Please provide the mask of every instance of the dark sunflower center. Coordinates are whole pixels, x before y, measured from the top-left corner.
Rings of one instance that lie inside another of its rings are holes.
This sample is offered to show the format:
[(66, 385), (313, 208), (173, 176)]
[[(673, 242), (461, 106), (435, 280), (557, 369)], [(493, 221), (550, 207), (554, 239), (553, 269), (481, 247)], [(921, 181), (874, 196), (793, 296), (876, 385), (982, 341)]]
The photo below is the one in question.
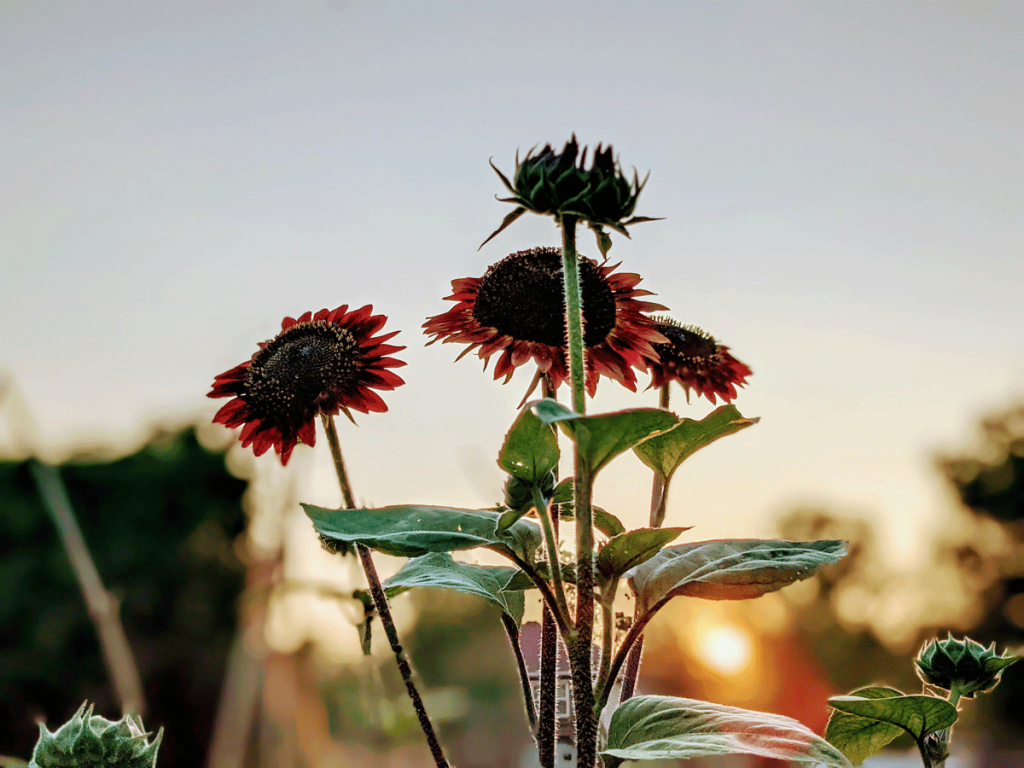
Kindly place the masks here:
[(692, 364), (710, 360), (717, 353), (717, 344), (714, 339), (688, 329), (669, 324), (657, 323), (656, 329), (670, 340), (671, 344), (656, 344), (655, 348), (663, 362), (688, 363)]
[[(537, 248), (512, 254), (488, 268), (480, 283), (472, 314), (481, 325), (492, 327), (516, 340), (538, 342), (557, 347), (565, 346), (565, 303), (560, 249), (555, 248)], [(581, 257), (579, 265), (584, 321), (584, 341), (587, 347), (601, 343), (616, 325), (616, 300), (607, 280), (595, 262)]]
[(309, 418), (322, 396), (343, 387), (359, 366), (359, 344), (349, 330), (323, 321), (298, 324), (284, 331), (253, 357), (247, 376), (245, 398), (267, 415), (276, 417), (279, 423), (291, 423)]

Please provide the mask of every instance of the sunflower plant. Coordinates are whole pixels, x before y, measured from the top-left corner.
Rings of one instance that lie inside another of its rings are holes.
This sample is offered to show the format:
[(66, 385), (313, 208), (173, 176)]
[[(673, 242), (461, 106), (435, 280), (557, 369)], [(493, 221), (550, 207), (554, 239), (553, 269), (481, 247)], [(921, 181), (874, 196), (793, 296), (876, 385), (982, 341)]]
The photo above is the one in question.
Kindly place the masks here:
[(958, 703), (963, 699), (973, 699), (976, 694), (990, 691), (999, 683), (1002, 672), (1020, 659), (1010, 653), (996, 654), (994, 643), (987, 647), (967, 637), (957, 641), (950, 633), (946, 640), (930, 640), (922, 646), (915, 661), (916, 671), (923, 684), (922, 694), (908, 694), (886, 686), (868, 686), (828, 700), (833, 712), (827, 725), (826, 738), (857, 766), (905, 732), (910, 735), (918, 749), (925, 768), (938, 768), (946, 764), (953, 727), (959, 717)]
[[(367, 608), (384, 629), (436, 766), (449, 765), (391, 618), (389, 597), (419, 586), (446, 588), (482, 597), (498, 606), (520, 671), (525, 710), (544, 767), (554, 766), (556, 741), (556, 655), (560, 644), (567, 653), (572, 680), (571, 707), (577, 766), (614, 768), (624, 762), (732, 753), (836, 766), (850, 765), (842, 751), (792, 719), (695, 700), (635, 694), (645, 627), (672, 599), (749, 600), (811, 576), (845, 555), (844, 541), (719, 540), (679, 542), (688, 527), (664, 525), (669, 484), (681, 463), (705, 446), (756, 424), (731, 404), (752, 371), (710, 334), (661, 314), (667, 308), (650, 300), (639, 276), (608, 263), (609, 231), (629, 236), (628, 226), (654, 219), (633, 215), (645, 182), (625, 175), (611, 147), (597, 148), (589, 165), (574, 136), (559, 153), (549, 145), (518, 160), (511, 178), (495, 168), (515, 207), (485, 244), (528, 211), (553, 218), (562, 243), (511, 253), (476, 276), (452, 281), (451, 308), (423, 324), (430, 342), (456, 343), (493, 366), (493, 377), (508, 382), (519, 366), (533, 372), (527, 392), (496, 456), (507, 477), (500, 504), (486, 510), (417, 504), (370, 508), (356, 507), (334, 416), (387, 411), (382, 395), (405, 383), (393, 370), (404, 365), (381, 316), (369, 305), (350, 311), (348, 305), (285, 319), (277, 337), (260, 344), (251, 359), (216, 377), (210, 398), (230, 398), (215, 416), (259, 456), (273, 448), (285, 464), (299, 444), (314, 446), (319, 419), (333, 458), (345, 505), (339, 509), (303, 506), (327, 550), (360, 559), (368, 584)], [(649, 525), (633, 530), (592, 502), (595, 477), (616, 458), (632, 451), (653, 471)], [(587, 401), (603, 376), (635, 392), (641, 374), (660, 392), (659, 407), (588, 414)], [(543, 608), (539, 696), (535, 698), (520, 648), (519, 633), (527, 593), (539, 595)], [(682, 417), (670, 410), (670, 390), (674, 385), (721, 406), (701, 420)], [(486, 548), (508, 559), (507, 567), (489, 567), (457, 561), (451, 553)], [(384, 584), (376, 574), (373, 553), (409, 558), (401, 570)], [(594, 230), (602, 261), (577, 252), (577, 228), (582, 224)], [(627, 589), (636, 598), (633, 617), (616, 616), (612, 604)], [(571, 451), (571, 477), (558, 477), (562, 450)]]

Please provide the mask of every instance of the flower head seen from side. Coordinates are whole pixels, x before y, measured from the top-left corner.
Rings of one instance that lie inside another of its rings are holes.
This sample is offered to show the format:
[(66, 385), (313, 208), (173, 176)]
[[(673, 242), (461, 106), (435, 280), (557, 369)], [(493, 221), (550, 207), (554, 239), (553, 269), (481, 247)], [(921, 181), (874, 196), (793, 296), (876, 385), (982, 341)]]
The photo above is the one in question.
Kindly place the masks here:
[[(446, 299), (458, 303), (448, 312), (429, 318), (423, 326), (432, 343), (439, 341), (467, 344), (459, 358), (473, 351), (488, 364), (492, 355), (498, 354), (493, 377), (509, 382), (516, 368), (534, 360), (540, 375), (546, 375), (555, 389), (568, 377), (566, 364), (565, 313), (561, 252), (558, 248), (545, 247), (516, 252), (490, 267), (481, 278), (465, 278), (452, 281), (453, 294)], [(606, 265), (581, 256), (578, 261), (582, 288), (587, 391), (593, 397), (599, 376), (607, 376), (636, 391), (635, 367), (644, 370), (657, 358), (653, 345), (665, 340), (644, 313), (665, 309), (660, 305), (640, 299), (652, 293), (636, 287), (641, 280), (639, 275), (614, 271), (617, 265)]]
[(720, 344), (709, 334), (695, 326), (684, 326), (668, 317), (657, 316), (652, 318), (657, 330), (668, 339), (668, 343), (654, 345), (660, 360), (651, 366), (652, 377), (650, 388), (660, 388), (673, 380), (678, 381), (684, 388), (689, 396), (691, 390), (715, 403), (718, 396), (727, 404), (737, 397), (736, 387), (743, 386), (752, 372), (748, 366), (732, 356), (728, 347)]
[(374, 314), (371, 304), (350, 312), (346, 304), (332, 311), (323, 309), (315, 314), (306, 312), (297, 319), (288, 317), (283, 320), (280, 333), (270, 341), (261, 343), (251, 359), (216, 377), (208, 398), (232, 397), (215, 415), (213, 421), (231, 428), (242, 426), (240, 437), (243, 447), (252, 446), (257, 457), (274, 447), (285, 465), (298, 442), (314, 446), (316, 430), (315, 419), (319, 414), (332, 415), (353, 410), (365, 413), (387, 411), (387, 406), (375, 390), (393, 390), (405, 382), (389, 369), (404, 366), (405, 362), (389, 356), (406, 348), (386, 344), (398, 331), (374, 336), (385, 324), (386, 316)]
[(633, 216), (638, 198), (647, 180), (641, 181), (635, 169), (632, 181), (625, 176), (611, 146), (604, 148), (599, 144), (593, 154), (591, 165), (587, 167), (587, 148), (580, 149), (575, 134), (559, 153), (548, 143), (538, 152), (532, 148), (521, 161), (517, 152), (515, 172), (511, 181), (491, 162), (492, 167), (512, 196), (500, 201), (516, 204), (516, 208), (507, 215), (497, 230), (485, 240), (484, 245), (527, 211), (553, 216), (572, 215), (587, 223), (597, 234), (600, 250), (604, 255), (610, 247), (610, 240), (602, 228), (607, 227), (629, 237), (627, 226), (656, 219)]

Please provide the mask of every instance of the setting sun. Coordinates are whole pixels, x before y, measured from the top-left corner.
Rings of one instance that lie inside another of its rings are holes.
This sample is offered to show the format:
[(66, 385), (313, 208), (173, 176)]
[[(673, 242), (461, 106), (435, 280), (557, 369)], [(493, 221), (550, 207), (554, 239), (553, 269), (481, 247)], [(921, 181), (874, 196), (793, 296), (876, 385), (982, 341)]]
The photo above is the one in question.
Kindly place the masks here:
[(697, 651), (704, 664), (724, 675), (735, 675), (745, 670), (752, 661), (753, 643), (749, 632), (734, 624), (716, 624), (702, 633), (697, 641)]

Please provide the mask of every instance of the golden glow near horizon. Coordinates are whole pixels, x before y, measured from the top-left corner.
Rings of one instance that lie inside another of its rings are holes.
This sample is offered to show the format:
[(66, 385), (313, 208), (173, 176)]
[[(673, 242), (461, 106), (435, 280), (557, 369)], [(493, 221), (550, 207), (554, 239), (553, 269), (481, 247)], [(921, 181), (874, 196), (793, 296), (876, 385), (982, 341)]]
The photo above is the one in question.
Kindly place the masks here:
[(744, 673), (752, 663), (754, 648), (754, 641), (749, 631), (735, 624), (727, 623), (718, 623), (705, 629), (696, 640), (697, 651), (702, 661), (718, 673), (728, 676)]

